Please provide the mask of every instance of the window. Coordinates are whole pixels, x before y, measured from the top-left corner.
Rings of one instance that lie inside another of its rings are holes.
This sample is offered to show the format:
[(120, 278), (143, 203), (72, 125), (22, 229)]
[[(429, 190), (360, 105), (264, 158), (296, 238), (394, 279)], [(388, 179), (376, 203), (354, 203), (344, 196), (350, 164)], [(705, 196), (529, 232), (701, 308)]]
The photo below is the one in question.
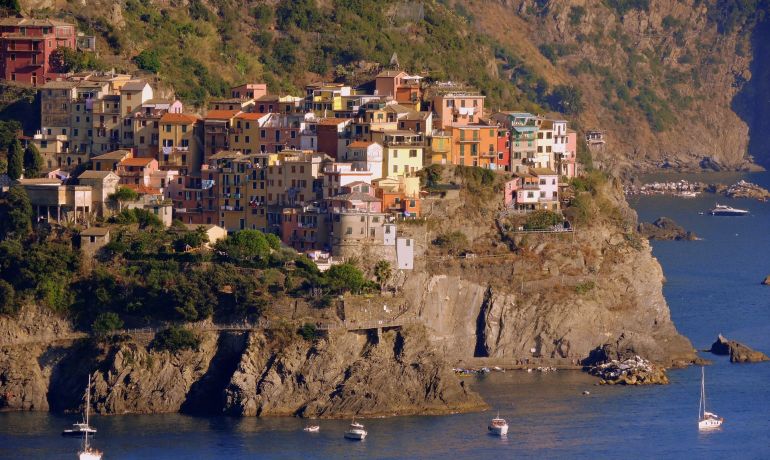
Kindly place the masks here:
[(164, 131), (168, 133), (172, 132), (171, 131), (171, 125), (169, 124), (165, 125), (164, 126)]
[(181, 146), (184, 147), (189, 147), (189, 140), (187, 139), (182, 139), (181, 142)]
[(11, 53), (10, 55), (10, 59), (11, 61), (15, 61), (16, 59), (16, 55), (15, 53)]
[(397, 165), (393, 165), (393, 173), (397, 173), (398, 171), (398, 167)]
[(144, 136), (140, 136), (139, 141), (140, 144), (144, 144), (145, 142), (145, 138)]
[(250, 143), (250, 136), (245, 136), (245, 143), (248, 143), (246, 144)]
[(264, 129), (260, 131), (260, 137), (261, 139), (265, 139), (266, 137), (266, 129), (265, 131)]
[(417, 150), (415, 149), (409, 151), (410, 158), (416, 158), (417, 156)]
[(352, 235), (352, 227), (347, 227), (346, 230), (345, 234), (348, 235)]
[(188, 126), (186, 125), (182, 125), (181, 129), (182, 133), (186, 133), (187, 131)]

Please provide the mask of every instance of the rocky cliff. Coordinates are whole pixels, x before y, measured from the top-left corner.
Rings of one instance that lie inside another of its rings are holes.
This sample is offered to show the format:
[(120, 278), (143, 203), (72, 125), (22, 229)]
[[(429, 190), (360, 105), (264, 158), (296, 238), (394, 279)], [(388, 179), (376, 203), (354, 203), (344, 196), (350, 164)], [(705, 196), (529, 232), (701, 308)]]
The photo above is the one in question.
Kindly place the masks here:
[(146, 338), (134, 337), (111, 345), (82, 340), (30, 345), (11, 345), (0, 348), (0, 410), (77, 410), (82, 404), (84, 383), (91, 372), (93, 381), (92, 405), (97, 413), (112, 414), (180, 412), (206, 414), (226, 413), (231, 415), (330, 417), (438, 414), (476, 410), (486, 407), (483, 400), (454, 375), (442, 356), (434, 351), (422, 327), (413, 327), (406, 330), (384, 332), (378, 336), (341, 332), (311, 341), (290, 335), (277, 339), (272, 332), (232, 333), (202, 332), (199, 349), (175, 352), (157, 351), (148, 347)]

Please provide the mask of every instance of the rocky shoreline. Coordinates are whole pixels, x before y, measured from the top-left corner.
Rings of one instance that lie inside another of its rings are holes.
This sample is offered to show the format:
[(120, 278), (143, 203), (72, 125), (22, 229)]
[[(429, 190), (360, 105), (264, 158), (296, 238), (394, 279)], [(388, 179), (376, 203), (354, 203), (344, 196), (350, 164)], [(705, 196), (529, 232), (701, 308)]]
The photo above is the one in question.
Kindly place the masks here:
[(650, 223), (642, 223), (638, 225), (638, 230), (641, 235), (651, 240), (674, 240), (679, 241), (681, 240), (694, 241), (699, 239), (695, 233), (686, 230), (671, 219), (666, 217), (661, 217)]
[(770, 197), (770, 191), (756, 184), (743, 180), (741, 180), (731, 185), (720, 183), (708, 183), (697, 181), (692, 182), (684, 180), (679, 181), (646, 183), (641, 185), (631, 184), (624, 186), (624, 192), (627, 196), (642, 195), (668, 195), (677, 196), (685, 198), (692, 198), (704, 193), (708, 193), (723, 196), (729, 198), (742, 198), (755, 199), (759, 201), (767, 201)]

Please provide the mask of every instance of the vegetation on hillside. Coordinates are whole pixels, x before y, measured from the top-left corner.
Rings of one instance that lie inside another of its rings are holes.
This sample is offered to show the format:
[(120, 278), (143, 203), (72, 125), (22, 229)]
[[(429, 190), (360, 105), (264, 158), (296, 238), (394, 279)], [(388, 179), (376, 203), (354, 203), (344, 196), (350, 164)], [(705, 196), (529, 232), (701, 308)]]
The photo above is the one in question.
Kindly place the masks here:
[(47, 225), (33, 225), (31, 206), (24, 190), (16, 185), (0, 197), (0, 313), (13, 313), (23, 304), (36, 303), (70, 316), (83, 328), (90, 328), (97, 336), (105, 336), (126, 324), (133, 327), (160, 322), (182, 323), (212, 318), (220, 320), (255, 319), (269, 314), (271, 305), (288, 298), (321, 306), (329, 305), (331, 296), (352, 293), (377, 292), (380, 286), (366, 277), (359, 268), (349, 263), (335, 266), (323, 274), (306, 256), (282, 246), (276, 236), (246, 229), (216, 243), (214, 251), (202, 247), (208, 237), (199, 229), (190, 230), (178, 224), (166, 230), (153, 214), (140, 209), (124, 210), (116, 216), (110, 242), (91, 263), (85, 263), (84, 256), (73, 243), (75, 236), (64, 228), (53, 233)]

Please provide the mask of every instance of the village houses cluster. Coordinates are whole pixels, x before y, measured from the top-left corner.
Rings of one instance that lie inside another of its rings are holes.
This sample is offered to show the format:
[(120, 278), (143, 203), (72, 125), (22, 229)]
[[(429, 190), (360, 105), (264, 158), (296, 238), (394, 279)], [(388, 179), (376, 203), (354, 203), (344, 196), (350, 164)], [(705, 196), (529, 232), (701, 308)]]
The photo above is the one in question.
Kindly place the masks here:
[(397, 68), (381, 71), (372, 81), (359, 87), (323, 82), (308, 84), (303, 95), (270, 95), (264, 83), (248, 83), (232, 88), (229, 97), (209, 101), (202, 116), (188, 111), (178, 99), (158, 96), (149, 82), (126, 74), (87, 72), (55, 75), (35, 62), (48, 59), (44, 50), (38, 59), (32, 50), (59, 36), (68, 37), (57, 46), (76, 46), (74, 28), (58, 22), (7, 19), (0, 23), (0, 63), (4, 79), (36, 85), (40, 96), (41, 128), (33, 137), (24, 139), (39, 148), (47, 177), (20, 179), (40, 219), (89, 222), (109, 211), (105, 203), (121, 186), (135, 190), (141, 199), (126, 206), (150, 209), (168, 226), (174, 218), (190, 226), (221, 227), (229, 233), (250, 228), (279, 235), (284, 243), (299, 251), (344, 257), (357, 252), (363, 243), (392, 247), (398, 268), (411, 268), (411, 240), (397, 237), (398, 220), (421, 217), (421, 202), (429, 191), (421, 190), (418, 171), (433, 164), (473, 166), (504, 172), (509, 178), (504, 189), (506, 206), (519, 210), (560, 210), (560, 179), (576, 176), (577, 137), (566, 121), (512, 111), (491, 112), (485, 105), (485, 95), (455, 82), (428, 82)]

